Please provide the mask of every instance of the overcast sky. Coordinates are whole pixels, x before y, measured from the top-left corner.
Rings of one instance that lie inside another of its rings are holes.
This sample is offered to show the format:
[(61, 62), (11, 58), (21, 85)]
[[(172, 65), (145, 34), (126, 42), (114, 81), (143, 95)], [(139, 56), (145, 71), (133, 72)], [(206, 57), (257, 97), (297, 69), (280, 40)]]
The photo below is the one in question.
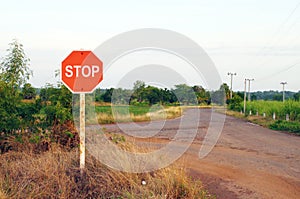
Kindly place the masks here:
[[(153, 0), (149, 1), (133, 0), (86, 1), (68, 0), (63, 1), (53, 0), (49, 1), (33, 0), (20, 1), (12, 0), (2, 0), (0, 10), (1, 25), (0, 46), (0, 57), (4, 56), (9, 43), (15, 38), (24, 45), (25, 52), (31, 60), (31, 67), (34, 75), (30, 81), (36, 87), (44, 86), (48, 82), (52, 83), (57, 81), (54, 76), (54, 71), (60, 67), (61, 62), (72, 50), (85, 49), (93, 50), (103, 42), (112, 37), (123, 32), (141, 28), (160, 28), (172, 30), (185, 35), (199, 44), (208, 54), (215, 64), (223, 82), (230, 83), (228, 72), (235, 72), (233, 90), (243, 90), (243, 78), (252, 78), (256, 80), (251, 84), (252, 90), (281, 90), (280, 81), (287, 81), (286, 90), (299, 91), (300, 87), (300, 0), (184, 0)], [(114, 74), (104, 74), (105, 81), (100, 86), (105, 87), (114, 86)], [(191, 78), (190, 84), (202, 84), (202, 82)]]

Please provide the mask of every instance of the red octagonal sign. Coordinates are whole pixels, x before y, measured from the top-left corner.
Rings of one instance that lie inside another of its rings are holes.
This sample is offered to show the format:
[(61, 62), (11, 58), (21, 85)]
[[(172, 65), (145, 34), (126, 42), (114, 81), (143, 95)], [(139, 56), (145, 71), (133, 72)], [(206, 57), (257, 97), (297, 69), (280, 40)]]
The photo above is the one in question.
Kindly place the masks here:
[(74, 51), (69, 55), (62, 61), (61, 72), (61, 79), (64, 84), (74, 93), (91, 93), (96, 87), (103, 79), (103, 64), (101, 60), (91, 51)]

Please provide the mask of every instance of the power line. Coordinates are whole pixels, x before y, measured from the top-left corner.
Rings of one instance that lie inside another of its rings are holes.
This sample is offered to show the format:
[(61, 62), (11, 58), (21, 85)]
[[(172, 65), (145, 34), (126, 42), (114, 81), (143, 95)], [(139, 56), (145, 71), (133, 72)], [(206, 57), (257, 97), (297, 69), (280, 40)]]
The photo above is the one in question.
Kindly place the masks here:
[[(277, 30), (273, 35), (272, 37), (274, 38), (275, 36), (276, 35), (280, 32), (283, 27), (289, 20), (298, 8), (300, 6), (300, 2), (298, 2), (294, 8), (290, 13), (286, 19), (280, 24)], [(267, 45), (265, 45), (261, 50), (261, 51), (265, 49), (266, 47), (267, 49)], [(276, 44), (279, 40), (279, 37), (276, 42)], [(271, 40), (271, 38), (268, 43), (266, 44), (269, 44)], [(271, 47), (274, 47), (274, 43), (273, 46)]]
[[(280, 41), (282, 37), (282, 32), (280, 36), (279, 34), (285, 25), (290, 19), (294, 14), (299, 7), (300, 6), (300, 2), (298, 2), (294, 8), (293, 8), (289, 14), (285, 19), (278, 27), (276, 31), (274, 33), (270, 38), (268, 42), (261, 48), (257, 51), (256, 56), (257, 57), (261, 55), (266, 55), (266, 49), (268, 49), (268, 51), (273, 50), (274, 50), (276, 44)], [(267, 62), (267, 61), (268, 60), (264, 59), (259, 63), (256, 65), (260, 66)], [(293, 23), (288, 29), (289, 32), (291, 29), (296, 23)], [(277, 34), (278, 35), (276, 40), (272, 42)], [(269, 46), (271, 47), (268, 47)], [(253, 64), (253, 61), (252, 62)]]
[(271, 74), (257, 79), (257, 81), (261, 81), (272, 78), (272, 77), (277, 76), (277, 75), (287, 71), (296, 66), (299, 64), (300, 64), (300, 61), (298, 61), (298, 62), (287, 66), (282, 69)]

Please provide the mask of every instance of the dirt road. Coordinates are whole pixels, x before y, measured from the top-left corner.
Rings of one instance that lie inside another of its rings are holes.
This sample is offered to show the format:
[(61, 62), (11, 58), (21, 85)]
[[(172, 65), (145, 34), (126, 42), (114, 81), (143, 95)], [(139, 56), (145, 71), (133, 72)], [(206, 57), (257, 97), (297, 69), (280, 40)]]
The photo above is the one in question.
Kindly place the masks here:
[[(193, 143), (185, 153), (182, 158), (188, 171), (192, 177), (200, 178), (208, 190), (219, 198), (281, 198), (285, 199), (300, 198), (300, 137), (270, 130), (247, 122), (242, 120), (227, 116), (225, 122), (224, 127), (218, 142), (208, 156), (202, 159), (198, 158), (199, 150), (207, 130), (211, 114), (211, 110), (207, 109), (201, 109), (201, 121), (198, 128), (198, 133)], [(180, 118), (164, 122), (163, 128), (159, 133), (155, 135), (155, 139), (146, 139), (154, 145), (164, 145), (159, 140), (171, 141), (178, 130)], [(108, 130), (114, 132), (123, 132), (115, 125), (105, 125)], [(189, 109), (184, 114), (193, 114), (194, 109)], [(143, 123), (139, 125), (147, 125)]]

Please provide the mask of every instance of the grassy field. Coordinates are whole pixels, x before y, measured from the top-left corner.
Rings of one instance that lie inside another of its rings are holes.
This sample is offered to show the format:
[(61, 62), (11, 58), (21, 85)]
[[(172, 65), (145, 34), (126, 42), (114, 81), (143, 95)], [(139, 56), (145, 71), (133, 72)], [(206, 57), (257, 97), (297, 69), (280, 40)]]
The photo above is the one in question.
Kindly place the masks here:
[[(288, 100), (284, 102), (274, 101), (255, 101), (247, 102), (246, 107), (246, 116), (237, 112), (231, 111), (227, 111), (227, 114), (240, 118), (245, 118), (249, 121), (274, 130), (286, 131), (300, 135), (300, 102), (291, 100)], [(275, 114), (275, 119), (273, 118), (273, 114)], [(250, 110), (252, 114), (250, 116)]]
[(165, 119), (170, 119), (175, 118), (181, 116), (182, 112), (182, 108), (178, 106), (174, 107), (163, 107), (159, 105), (149, 106), (135, 106), (129, 105), (131, 106), (113, 106), (113, 108), (110, 106), (96, 106), (95, 108), (97, 115), (98, 123), (102, 124), (106, 124), (118, 122), (127, 122), (131, 121), (138, 122), (154, 120)]
[(288, 100), (283, 103), (284, 102), (274, 101), (255, 101), (247, 102), (246, 110), (247, 114), (251, 110), (254, 115), (257, 111), (260, 116), (264, 113), (265, 113), (267, 117), (272, 117), (274, 112), (275, 113), (277, 118), (282, 120), (286, 119), (286, 114), (290, 115), (289, 116), (289, 119), (293, 121), (300, 121), (300, 102), (291, 100)]
[[(129, 110), (129, 112), (135, 115), (143, 115), (149, 112), (150, 106), (135, 106), (129, 105), (131, 106), (114, 106), (114, 109), (119, 113), (124, 115), (128, 112), (126, 111)], [(112, 114), (112, 106), (110, 105), (106, 105), (108, 106), (96, 106), (95, 108), (97, 113), (101, 113)]]

